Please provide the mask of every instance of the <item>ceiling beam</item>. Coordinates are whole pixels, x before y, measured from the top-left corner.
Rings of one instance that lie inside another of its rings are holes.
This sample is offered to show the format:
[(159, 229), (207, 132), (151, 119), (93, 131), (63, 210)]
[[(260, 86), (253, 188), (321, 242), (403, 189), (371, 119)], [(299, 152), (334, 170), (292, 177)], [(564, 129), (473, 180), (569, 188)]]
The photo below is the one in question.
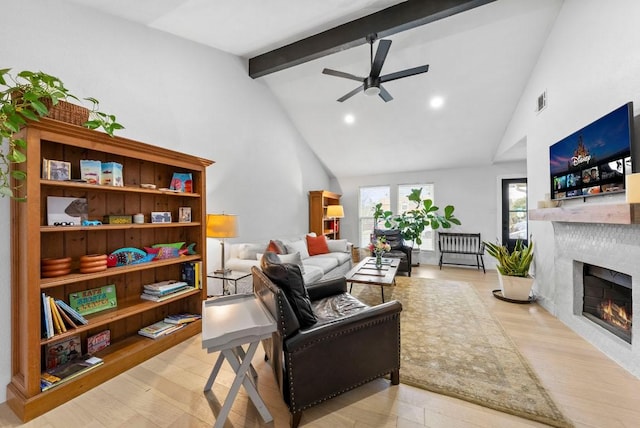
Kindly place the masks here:
[(408, 0), (375, 13), (341, 25), (282, 47), (249, 59), (249, 74), (253, 79), (353, 47), (367, 43), (366, 36), (375, 33), (380, 38), (404, 31), (442, 19), (474, 8), (496, 0)]

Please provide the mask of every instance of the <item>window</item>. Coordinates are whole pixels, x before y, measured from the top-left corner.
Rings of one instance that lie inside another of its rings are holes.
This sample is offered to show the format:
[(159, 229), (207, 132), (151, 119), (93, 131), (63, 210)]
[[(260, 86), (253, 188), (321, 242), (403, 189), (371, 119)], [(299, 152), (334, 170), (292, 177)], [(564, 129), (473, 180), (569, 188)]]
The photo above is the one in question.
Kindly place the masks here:
[[(397, 213), (401, 213), (414, 208), (416, 203), (407, 198), (410, 194), (412, 189), (422, 189), (421, 196), (422, 199), (430, 199), (434, 200), (434, 184), (410, 184), (406, 185), (398, 185), (398, 202)], [(428, 226), (422, 234), (422, 243), (419, 250), (434, 251), (434, 231)], [(417, 249), (417, 244), (413, 246)]]
[(368, 245), (370, 241), (370, 236), (374, 228), (374, 219), (373, 215), (375, 207), (378, 203), (382, 203), (383, 210), (390, 210), (390, 186), (376, 186), (374, 187), (361, 187), (360, 190), (359, 215), (360, 237), (360, 246), (364, 247)]

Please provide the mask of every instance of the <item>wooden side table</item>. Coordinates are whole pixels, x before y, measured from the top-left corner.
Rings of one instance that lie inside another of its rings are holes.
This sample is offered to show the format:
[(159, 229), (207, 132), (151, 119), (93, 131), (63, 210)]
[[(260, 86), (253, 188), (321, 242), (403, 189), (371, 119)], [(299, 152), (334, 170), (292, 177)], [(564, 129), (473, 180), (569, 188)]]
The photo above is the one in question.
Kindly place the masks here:
[[(251, 363), (259, 344), (261, 340), (270, 338), (277, 327), (275, 321), (253, 294), (240, 294), (211, 299), (203, 301), (202, 320), (202, 347), (209, 353), (221, 351), (204, 388), (205, 392), (210, 390), (225, 358), (236, 374), (233, 382), (219, 414), (216, 419), (214, 428), (223, 427), (239, 389), (242, 384), (266, 424), (274, 420), (269, 412), (256, 387), (257, 374)], [(245, 352), (242, 345), (249, 344), (248, 350)], [(249, 371), (252, 376), (247, 376)]]

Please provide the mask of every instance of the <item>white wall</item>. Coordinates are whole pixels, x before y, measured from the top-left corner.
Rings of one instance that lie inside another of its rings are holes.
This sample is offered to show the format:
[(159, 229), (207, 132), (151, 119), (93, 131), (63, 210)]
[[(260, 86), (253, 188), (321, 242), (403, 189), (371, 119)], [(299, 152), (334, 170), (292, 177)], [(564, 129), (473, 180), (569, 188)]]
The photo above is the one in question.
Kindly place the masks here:
[[(640, 34), (637, 27), (640, 14), (640, 2), (632, 0), (620, 0), (609, 2), (594, 0), (565, 0), (537, 64), (501, 143), (501, 150), (506, 150), (525, 136), (527, 140), (527, 158), (529, 205), (533, 207), (549, 192), (549, 162), (548, 147), (552, 144), (630, 100), (634, 102), (637, 116), (640, 111)], [(550, 222), (531, 222), (530, 227), (537, 245), (535, 260), (537, 277), (535, 287), (542, 298), (541, 303), (553, 313), (556, 288), (567, 284), (554, 284), (554, 245), (553, 230)], [(536, 98), (546, 88), (548, 97), (548, 106), (539, 115), (534, 112)], [(605, 203), (624, 200), (624, 196), (589, 198), (586, 203)], [(580, 204), (580, 200), (570, 202)]]
[[(118, 135), (211, 159), (217, 162), (208, 169), (207, 198), (208, 212), (223, 212), (239, 214), (239, 239), (246, 240), (303, 233), (308, 230), (308, 191), (329, 188), (329, 177), (265, 85), (248, 77), (245, 62), (231, 55), (127, 22), (93, 13), (65, 3), (42, 0), (4, 1), (0, 9), (3, 19), (0, 28), (0, 68), (40, 70), (58, 76), (75, 94), (99, 98), (103, 111), (115, 114), (126, 129)], [(5, 245), (0, 246), (0, 402), (6, 399), (4, 386), (10, 381), (10, 297), (9, 200), (0, 199), (0, 236), (5, 236)], [(209, 269), (213, 270), (219, 263), (219, 244), (209, 242)]]
[[(455, 209), (454, 213), (461, 222), (460, 226), (455, 226), (450, 230), (460, 232), (481, 233), (483, 239), (492, 241), (501, 236), (500, 226), (497, 220), (500, 215), (498, 201), (501, 196), (499, 192), (499, 182), (503, 178), (526, 177), (526, 166), (524, 162), (510, 162), (485, 166), (391, 174), (384, 174), (362, 177), (341, 177), (337, 179), (346, 216), (341, 223), (341, 236), (359, 246), (359, 229), (358, 220), (359, 188), (364, 186), (391, 185), (392, 212), (397, 205), (397, 186), (401, 184), (433, 183), (435, 187), (434, 196), (436, 205), (442, 209), (447, 205), (453, 205)], [(436, 252), (422, 252), (421, 263), (437, 264)], [(495, 264), (490, 257), (484, 257), (487, 268), (494, 268)], [(460, 260), (465, 263), (472, 260)]]

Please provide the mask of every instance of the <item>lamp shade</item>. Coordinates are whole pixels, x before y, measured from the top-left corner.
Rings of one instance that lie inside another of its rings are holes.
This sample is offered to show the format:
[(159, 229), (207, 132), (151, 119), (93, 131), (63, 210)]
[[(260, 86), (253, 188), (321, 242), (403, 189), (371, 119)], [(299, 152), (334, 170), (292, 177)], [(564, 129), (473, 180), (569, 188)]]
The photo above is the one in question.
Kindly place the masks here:
[(237, 236), (237, 215), (219, 214), (207, 214), (207, 238), (231, 238)]
[(342, 205), (328, 205), (327, 208), (326, 212), (326, 216), (330, 218), (343, 218), (344, 216), (344, 210)]

